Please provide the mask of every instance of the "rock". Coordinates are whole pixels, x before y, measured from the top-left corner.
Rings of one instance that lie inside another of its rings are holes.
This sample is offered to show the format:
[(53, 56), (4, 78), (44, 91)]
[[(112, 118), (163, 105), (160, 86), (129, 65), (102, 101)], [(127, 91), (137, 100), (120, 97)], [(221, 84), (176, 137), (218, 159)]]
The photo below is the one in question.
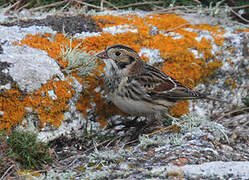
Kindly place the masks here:
[(234, 161), (230, 162), (224, 162), (216, 161), (218, 162), (214, 162), (204, 163), (200, 165), (186, 165), (181, 167), (184, 172), (184, 173), (183, 177), (187, 179), (237, 179), (248, 179), (249, 177), (249, 163), (248, 161), (244, 162), (238, 162)]
[(41, 88), (43, 84), (46, 84), (50, 80), (51, 80), (53, 76), (58, 76), (62, 80), (64, 80), (64, 76), (55, 60), (49, 57), (46, 52), (32, 48), (28, 47), (18, 46), (4, 46), (4, 54), (0, 54), (0, 61), (3, 65), (3, 63), (7, 63), (11, 64), (7, 69), (9, 75), (18, 85), (20, 89), (24, 92), (30, 93)]

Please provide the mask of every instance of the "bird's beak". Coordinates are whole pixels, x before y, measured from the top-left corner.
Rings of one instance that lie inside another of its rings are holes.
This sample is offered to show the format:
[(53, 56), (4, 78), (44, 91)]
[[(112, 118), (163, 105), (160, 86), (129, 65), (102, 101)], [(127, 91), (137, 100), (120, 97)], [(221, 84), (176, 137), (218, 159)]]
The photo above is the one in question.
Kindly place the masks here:
[(107, 51), (103, 51), (99, 53), (96, 55), (98, 58), (104, 59), (108, 59), (109, 58), (106, 52)]

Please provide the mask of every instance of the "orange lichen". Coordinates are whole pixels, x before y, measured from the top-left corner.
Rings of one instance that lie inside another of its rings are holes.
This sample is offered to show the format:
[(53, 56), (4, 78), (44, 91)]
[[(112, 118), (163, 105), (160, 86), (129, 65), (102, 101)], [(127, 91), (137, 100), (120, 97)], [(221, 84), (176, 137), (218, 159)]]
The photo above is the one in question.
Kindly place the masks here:
[[(71, 85), (66, 81), (56, 81), (52, 79), (41, 88), (39, 90), (34, 92), (30, 95), (26, 97), (25, 106), (28, 107), (32, 108), (38, 115), (40, 120), (41, 127), (43, 127), (46, 123), (52, 125), (56, 127), (59, 127), (64, 117), (63, 112), (69, 110), (68, 104), (68, 100), (73, 96), (74, 92)], [(53, 98), (48, 95), (48, 91), (55, 91), (54, 93), (57, 97)]]
[(170, 110), (170, 112), (173, 116), (178, 117), (184, 114), (188, 114), (189, 112), (189, 102), (187, 101), (184, 101), (180, 102), (174, 105)]
[[(79, 49), (89, 52), (102, 50), (108, 46), (115, 44), (124, 44), (129, 46), (138, 52), (142, 47), (150, 49), (159, 49), (161, 56), (165, 61), (161, 67), (164, 72), (178, 80), (182, 83), (192, 88), (205, 79), (209, 75), (215, 72), (222, 64), (211, 52), (213, 42), (203, 37), (200, 41), (195, 40), (198, 35), (198, 31), (203, 30), (208, 31), (213, 38), (216, 45), (220, 46), (224, 43), (224, 39), (220, 35), (225, 31), (218, 27), (203, 24), (201, 25), (193, 25), (189, 22), (181, 17), (173, 14), (162, 14), (160, 15), (149, 15), (142, 17), (135, 15), (109, 16), (93, 16), (99, 26), (103, 28), (120, 25), (127, 25), (132, 29), (137, 29), (137, 32), (127, 32), (113, 35), (110, 33), (101, 32), (101, 36), (88, 37), (84, 39), (83, 44), (81, 39), (72, 39), (70, 47), (74, 48), (80, 43)], [(90, 102), (93, 101), (96, 103), (96, 111), (98, 119), (103, 127), (106, 123), (105, 119), (114, 114), (122, 114), (114, 105), (106, 104), (102, 97), (101, 90), (95, 91), (97, 87), (103, 88), (103, 80), (99, 78), (100, 72), (103, 72), (103, 63), (98, 65), (92, 76), (83, 78), (77, 76), (74, 72), (73, 76), (82, 84), (89, 84), (83, 92), (77, 104), (77, 109), (81, 111), (85, 117), (87, 110), (91, 108)], [(56, 35), (46, 34), (29, 35), (18, 44), (23, 45), (23, 44), (46, 51), (50, 57), (56, 58), (62, 67), (66, 67), (67, 63), (63, 61), (60, 55), (61, 48), (70, 45), (70, 40), (62, 34), (58, 33)], [(173, 107), (171, 111), (173, 115), (178, 116), (182, 114), (188, 113), (188, 102), (184, 101)], [(51, 109), (45, 109), (41, 108), (37, 111), (48, 112), (44, 114), (40, 112), (41, 123), (53, 121), (50, 114)], [(167, 36), (167, 32), (173, 32), (177, 35), (183, 36), (175, 39), (172, 34)], [(191, 50), (195, 50), (204, 56), (196, 57)], [(158, 32), (152, 35), (152, 26), (157, 28)], [(65, 91), (55, 92), (62, 95), (66, 92)], [(189, 28), (197, 31), (192, 32), (184, 28)], [(147, 56), (141, 56), (144, 60), (148, 61)], [(57, 118), (63, 119), (59, 112)], [(53, 88), (49, 82), (46, 87), (50, 86), (52, 90)], [(67, 106), (64, 100), (62, 106)], [(33, 107), (39, 107), (34, 102)], [(41, 103), (39, 99), (34, 101), (37, 102)], [(59, 125), (60, 120), (55, 123)], [(49, 100), (45, 98), (45, 102)], [(66, 109), (58, 109), (61, 111)], [(53, 113), (56, 114), (56, 109)]]
[(232, 88), (236, 88), (237, 86), (236, 80), (229, 78), (228, 79), (227, 78), (225, 82), (226, 84), (227, 85), (228, 85), (232, 87)]
[[(45, 124), (49, 124), (58, 127), (61, 123), (64, 117), (63, 112), (69, 109), (68, 105), (68, 101), (72, 96), (74, 92), (73, 91), (70, 84), (66, 81), (56, 81), (53, 79), (46, 84), (41, 88), (39, 90), (35, 91), (31, 94), (24, 94), (18, 90), (8, 90), (1, 92), (0, 101), (1, 102), (0, 107), (0, 111), (4, 112), (0, 119), (0, 129), (5, 129), (9, 131), (11, 127), (21, 122), (26, 114), (25, 108), (29, 108), (33, 110), (32, 112), (38, 115), (40, 122), (42, 128)], [(55, 91), (56, 98), (54, 99), (48, 95), (48, 90)]]
[(228, 62), (231, 67), (235, 66), (234, 65), (234, 63), (230, 58), (225, 61)]
[(21, 122), (23, 119), (25, 111), (25, 108), (23, 102), (23, 96), (19, 90), (9, 90), (1, 92), (0, 101), (0, 109), (1, 113), (0, 118), (0, 130), (3, 129), (5, 129), (9, 131), (11, 127)]
[(149, 58), (147, 56), (143, 55), (141, 57), (144, 61), (149, 62)]
[(249, 29), (238, 29), (237, 32), (249, 32)]

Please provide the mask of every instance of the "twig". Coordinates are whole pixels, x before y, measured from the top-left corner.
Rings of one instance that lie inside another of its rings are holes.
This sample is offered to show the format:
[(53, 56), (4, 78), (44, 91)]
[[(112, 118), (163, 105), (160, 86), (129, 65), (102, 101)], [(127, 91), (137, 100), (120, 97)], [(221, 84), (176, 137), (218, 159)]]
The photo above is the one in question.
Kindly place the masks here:
[(243, 41), (242, 55), (245, 57), (249, 57), (249, 51), (248, 46), (249, 42), (249, 38), (246, 34)]
[(23, 1), (24, 0), (19, 0), (18, 3), (17, 5), (16, 3), (15, 10), (19, 9)]
[(248, 20), (244, 18), (239, 14), (236, 12), (230, 7), (229, 6), (230, 11), (242, 20), (248, 23), (249, 23), (249, 20)]
[(71, 4), (71, 1), (69, 1), (66, 5), (61, 8), (60, 11), (62, 11), (66, 8)]
[(93, 7), (91, 8), (101, 9), (101, 7), (99, 6), (94, 5), (84, 2), (83, 2), (79, 0), (72, 0), (80, 4), (82, 4), (86, 6)]
[(190, 23), (184, 23), (186, 24), (182, 24), (174, 28), (167, 30), (165, 31), (167, 32), (171, 32), (181, 28), (185, 26), (190, 25)]
[[(103, 142), (101, 142), (101, 143), (86, 150), (82, 153), (79, 155), (72, 156), (66, 159), (62, 160), (63, 162), (72, 160), (73, 158), (73, 160), (69, 165), (65, 166), (64, 165), (62, 169), (65, 168), (71, 167), (77, 160), (81, 158), (86, 157), (85, 153), (86, 153), (91, 150), (93, 150), (93, 149), (98, 147), (108, 142), (109, 141), (113, 141), (111, 140), (107, 140)], [(114, 139), (116, 139), (115, 137)]]
[(235, 113), (240, 113), (244, 112), (249, 111), (249, 107), (245, 107), (245, 108), (238, 109), (233, 111), (227, 112), (226, 112), (218, 118), (216, 119), (216, 123), (217, 122), (226, 117), (230, 116)]
[(20, 0), (18, 1), (9, 7), (7, 9), (5, 12), (6, 13), (10, 10), (14, 8), (15, 10), (19, 8), (23, 0)]
[(117, 137), (109, 141), (105, 147), (106, 148), (112, 143), (116, 140), (122, 136), (118, 137)]
[(122, 8), (126, 8), (136, 6), (146, 5), (150, 4), (148, 5), (153, 4), (160, 4), (165, 3), (163, 1), (159, 1), (153, 2), (154, 1), (150, 2), (143, 2), (131, 4), (126, 5), (117, 7), (121, 9)]
[[(63, 162), (68, 161), (74, 159), (74, 161), (71, 163), (69, 164), (72, 165), (75, 161), (76, 158), (76, 160), (82, 157), (85, 157), (85, 153), (86, 153), (94, 149), (95, 148), (96, 148), (104, 144), (110, 142), (108, 141), (113, 141), (113, 139), (109, 139), (100, 143), (95, 146), (93, 146), (84, 151), (79, 155), (72, 156), (61, 161)], [(113, 138), (116, 139), (120, 137), (118, 137)]]
[(239, 87), (244, 88), (245, 88), (249, 89), (249, 85), (244, 85)]
[(103, 145), (107, 143), (106, 147), (108, 147), (110, 144), (111, 143), (120, 138), (126, 136), (126, 134), (123, 135), (119, 136), (118, 136), (111, 139), (109, 139), (98, 144), (92, 147), (91, 147), (80, 154), (78, 155), (72, 156), (63, 160), (61, 160), (60, 164), (67, 161), (73, 161), (68, 165), (64, 166), (63, 164), (61, 169), (70, 167), (71, 166), (80, 158), (83, 158), (87, 156), (85, 154), (90, 151)]
[(5, 179), (4, 178), (7, 174), (14, 166), (15, 165), (11, 165), (5, 172), (1, 178), (0, 179), (1, 180)]
[(197, 0), (191, 0), (198, 4), (201, 4), (201, 2)]
[(29, 6), (31, 4), (29, 3), (26, 4), (16, 10), (18, 12), (19, 12), (23, 9)]
[(100, 5), (100, 11), (103, 11), (103, 8), (104, 0), (101, 0)]
[(170, 11), (170, 12), (175, 10), (182, 9), (193, 8), (193, 6), (174, 6), (176, 7), (164, 8), (160, 10), (152, 11), (150, 12), (153, 13), (164, 13)]
[(122, 136), (118, 136), (112, 139), (107, 140), (100, 143), (95, 146), (92, 147), (84, 151), (83, 153), (89, 152), (90, 150), (94, 150), (93, 149), (98, 147), (102, 145), (111, 141), (113, 141), (121, 137)]
[(244, 9), (249, 8), (249, 3), (248, 5), (238, 6), (230, 7), (234, 10), (241, 9)]
[(104, 0), (104, 4), (105, 3), (109, 5), (115, 9), (115, 10), (119, 10), (119, 8), (114, 5), (106, 0)]
[(249, 25), (244, 24), (239, 22), (234, 22), (237, 24), (243, 26), (247, 28), (249, 28)]
[(45, 8), (57, 6), (62, 4), (68, 1), (66, 0), (62, 0), (64, 1), (61, 1), (50, 4), (35, 8), (30, 9), (31, 12), (43, 9)]
[(18, 1), (12, 5), (6, 9), (7, 10), (3, 13), (6, 14), (7, 14), (9, 10), (10, 10), (14, 7), (20, 2)]
[(153, 5), (154, 8), (152, 9), (156, 9), (154, 11), (158, 10), (162, 10), (166, 8), (156, 5)]
[(135, 139), (135, 140), (130, 141), (124, 144), (127, 145), (140, 141), (139, 140), (139, 139)]
[[(193, 6), (174, 6), (176, 7), (166, 8), (161, 10), (151, 11), (151, 13), (170, 13), (175, 10), (184, 9), (188, 11), (189, 12), (190, 12), (194, 13), (198, 11), (199, 10), (193, 9), (190, 8), (196, 8)], [(244, 6), (239, 6), (229, 7), (234, 10), (240, 9), (244, 9), (249, 8), (249, 5), (242, 5)], [(205, 9), (204, 12), (214, 11), (213, 10), (213, 9)], [(219, 7), (222, 9), (223, 9), (227, 8), (224, 6)], [(189, 8), (191, 9), (188, 9)]]

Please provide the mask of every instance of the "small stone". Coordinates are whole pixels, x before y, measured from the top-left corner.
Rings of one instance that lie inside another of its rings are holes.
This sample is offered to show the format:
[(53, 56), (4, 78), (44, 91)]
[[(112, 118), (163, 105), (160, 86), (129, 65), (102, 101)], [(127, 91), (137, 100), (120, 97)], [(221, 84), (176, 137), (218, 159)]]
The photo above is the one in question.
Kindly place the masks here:
[(3, 49), (1, 45), (0, 46), (0, 54), (4, 53), (3, 52)]
[(214, 141), (215, 137), (210, 133), (208, 133), (207, 138), (208, 140), (213, 141)]
[(57, 95), (55, 94), (54, 90), (48, 90), (48, 94), (51, 99), (56, 100), (57, 99)]
[(151, 26), (150, 33), (151, 36), (153, 36), (157, 34), (158, 34), (158, 28), (154, 26)]
[(221, 148), (222, 150), (226, 152), (228, 152), (231, 151), (229, 152), (233, 151), (233, 148), (227, 145), (223, 144), (222, 143)]
[(30, 113), (33, 112), (33, 108), (27, 107), (25, 107), (26, 112)]
[(167, 175), (168, 177), (181, 178), (183, 176), (184, 172), (182, 168), (175, 166), (168, 166), (167, 169)]

